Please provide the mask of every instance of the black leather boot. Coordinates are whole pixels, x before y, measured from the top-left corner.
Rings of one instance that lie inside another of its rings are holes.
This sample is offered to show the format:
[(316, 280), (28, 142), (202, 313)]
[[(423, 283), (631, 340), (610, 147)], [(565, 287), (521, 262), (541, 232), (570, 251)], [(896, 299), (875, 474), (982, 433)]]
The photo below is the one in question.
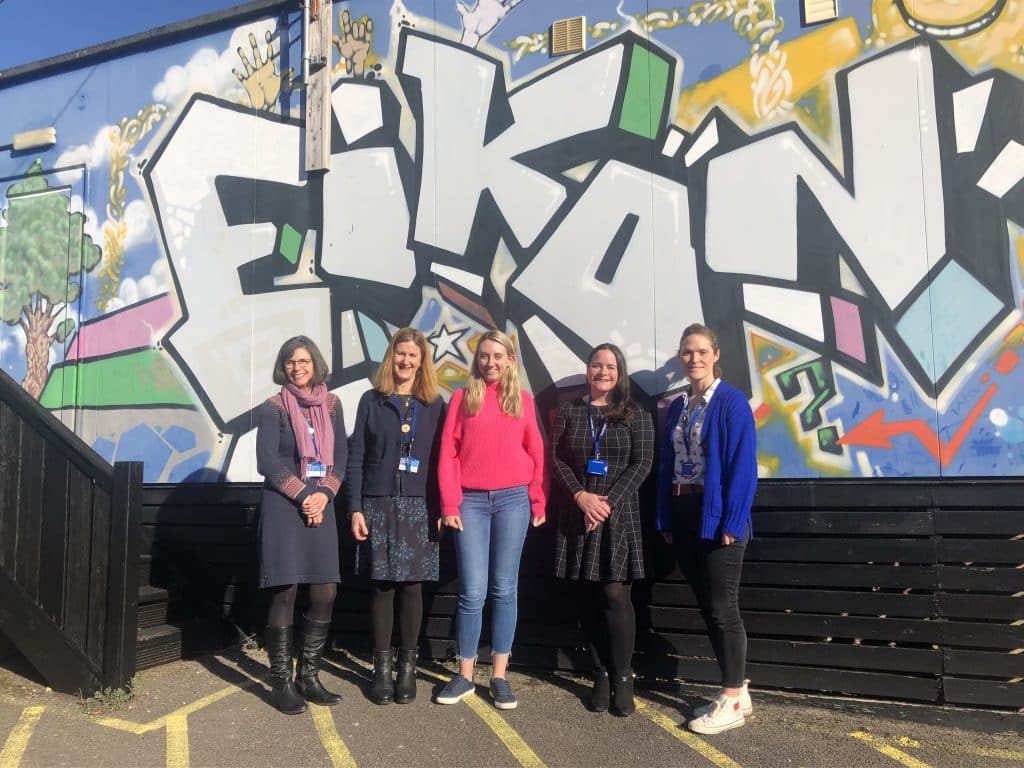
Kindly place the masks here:
[(318, 677), (321, 658), (325, 648), (331, 621), (316, 621), (304, 616), (302, 657), (297, 671), (295, 684), (298, 691), (309, 702), (325, 705), (336, 705), (343, 697), (324, 688)]
[(374, 667), (370, 695), (371, 700), (378, 705), (383, 705), (391, 703), (394, 689), (392, 680), (393, 664), (393, 657), (391, 649), (381, 651), (374, 651), (373, 658)]
[(635, 712), (634, 689), (634, 678), (630, 672), (623, 676), (616, 676), (612, 683), (612, 691), (610, 712), (615, 715), (622, 717), (630, 716)]
[(596, 712), (604, 712), (608, 710), (610, 705), (610, 685), (608, 671), (602, 667), (598, 667), (593, 670), (593, 679), (594, 683), (589, 702), (589, 710)]
[(395, 701), (400, 704), (412, 703), (416, 696), (416, 671), (417, 649), (398, 649), (397, 662), (398, 668), (394, 691), (395, 691)]
[(272, 685), (271, 702), (274, 707), (284, 714), (299, 714), (306, 711), (306, 704), (292, 681), (292, 627), (273, 627), (267, 626), (264, 633), (264, 643), (269, 659), (271, 683)]

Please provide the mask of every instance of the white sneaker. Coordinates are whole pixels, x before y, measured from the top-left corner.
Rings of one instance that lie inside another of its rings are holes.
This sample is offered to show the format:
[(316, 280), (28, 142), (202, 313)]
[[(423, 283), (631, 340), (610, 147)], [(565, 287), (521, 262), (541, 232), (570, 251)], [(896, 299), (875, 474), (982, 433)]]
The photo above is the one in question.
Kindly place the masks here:
[(711, 712), (688, 722), (688, 728), (696, 733), (712, 735), (745, 725), (745, 720), (739, 698), (731, 698), (722, 694), (714, 704)]
[[(752, 702), (748, 688), (749, 680), (744, 680), (739, 697), (740, 706), (740, 710), (744, 716), (749, 716), (752, 712)], [(717, 703), (713, 702), (694, 709), (694, 718), (698, 718), (711, 713), (714, 709)]]

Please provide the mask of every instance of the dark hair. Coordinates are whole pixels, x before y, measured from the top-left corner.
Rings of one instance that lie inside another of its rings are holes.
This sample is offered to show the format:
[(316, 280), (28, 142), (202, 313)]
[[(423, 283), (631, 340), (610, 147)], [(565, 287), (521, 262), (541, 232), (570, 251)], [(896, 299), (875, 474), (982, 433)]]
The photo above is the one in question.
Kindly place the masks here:
[(311, 385), (325, 384), (330, 374), (328, 366), (322, 354), (316, 344), (308, 337), (304, 335), (297, 335), (285, 341), (278, 352), (273, 371), (273, 380), (275, 384), (284, 386), (288, 381), (284, 366), (297, 349), (304, 348), (308, 351), (313, 365), (313, 371), (311, 379)]
[(619, 347), (611, 343), (602, 343), (593, 348), (587, 357), (587, 366), (589, 367), (597, 353), (601, 351), (610, 351), (615, 357), (618, 375), (618, 379), (614, 388), (609, 394), (610, 403), (604, 414), (607, 420), (613, 422), (626, 420), (631, 417), (636, 406), (630, 398), (630, 381), (624, 356)]
[[(720, 353), (720, 346), (718, 336), (711, 328), (699, 323), (692, 323), (685, 328), (682, 333), (679, 345), (681, 354), (683, 343), (686, 338), (692, 335), (701, 335), (705, 337), (709, 340), (713, 351)], [(722, 378), (722, 370), (717, 360), (713, 366), (713, 374), (715, 378)]]

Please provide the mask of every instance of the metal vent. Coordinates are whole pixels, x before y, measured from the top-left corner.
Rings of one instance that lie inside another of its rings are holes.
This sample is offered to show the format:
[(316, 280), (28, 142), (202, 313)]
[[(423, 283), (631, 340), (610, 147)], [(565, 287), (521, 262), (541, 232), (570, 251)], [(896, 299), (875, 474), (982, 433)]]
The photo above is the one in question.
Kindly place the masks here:
[(582, 52), (585, 48), (586, 19), (583, 15), (559, 20), (552, 23), (551, 32), (551, 55), (555, 56), (573, 53)]
[(834, 20), (838, 17), (838, 0), (802, 0), (802, 6), (803, 20), (805, 25), (814, 24)]

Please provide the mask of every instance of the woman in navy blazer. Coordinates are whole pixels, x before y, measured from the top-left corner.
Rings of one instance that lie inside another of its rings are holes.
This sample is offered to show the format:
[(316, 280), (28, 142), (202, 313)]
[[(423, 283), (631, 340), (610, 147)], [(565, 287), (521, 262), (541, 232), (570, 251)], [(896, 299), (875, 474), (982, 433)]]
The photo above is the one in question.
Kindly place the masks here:
[(722, 380), (719, 366), (720, 350), (717, 334), (705, 326), (696, 323), (684, 329), (680, 343), (679, 358), (690, 385), (669, 407), (659, 464), (656, 527), (671, 545), (680, 568), (694, 592), (721, 671), (722, 690), (716, 702), (698, 709), (688, 725), (695, 733), (712, 734), (742, 726), (752, 707), (744, 675), (747, 639), (737, 600), (744, 552), (752, 531), (751, 511), (757, 481), (756, 430), (748, 399), (737, 389)]
[[(371, 620), (373, 628), (374, 676), (369, 696), (376, 704), (407, 703), (416, 698), (415, 667), (422, 614), (422, 582), (438, 580), (439, 497), (436, 478), (440, 434), (446, 407), (438, 392), (438, 384), (429, 345), (423, 334), (414, 328), (402, 328), (394, 334), (374, 379), (374, 389), (363, 394), (357, 409), (355, 426), (350, 439), (346, 480), (350, 526), (357, 543), (357, 571), (368, 575), (371, 581)], [(398, 675), (392, 687), (393, 657), (391, 646), (396, 596), (399, 620)]]

